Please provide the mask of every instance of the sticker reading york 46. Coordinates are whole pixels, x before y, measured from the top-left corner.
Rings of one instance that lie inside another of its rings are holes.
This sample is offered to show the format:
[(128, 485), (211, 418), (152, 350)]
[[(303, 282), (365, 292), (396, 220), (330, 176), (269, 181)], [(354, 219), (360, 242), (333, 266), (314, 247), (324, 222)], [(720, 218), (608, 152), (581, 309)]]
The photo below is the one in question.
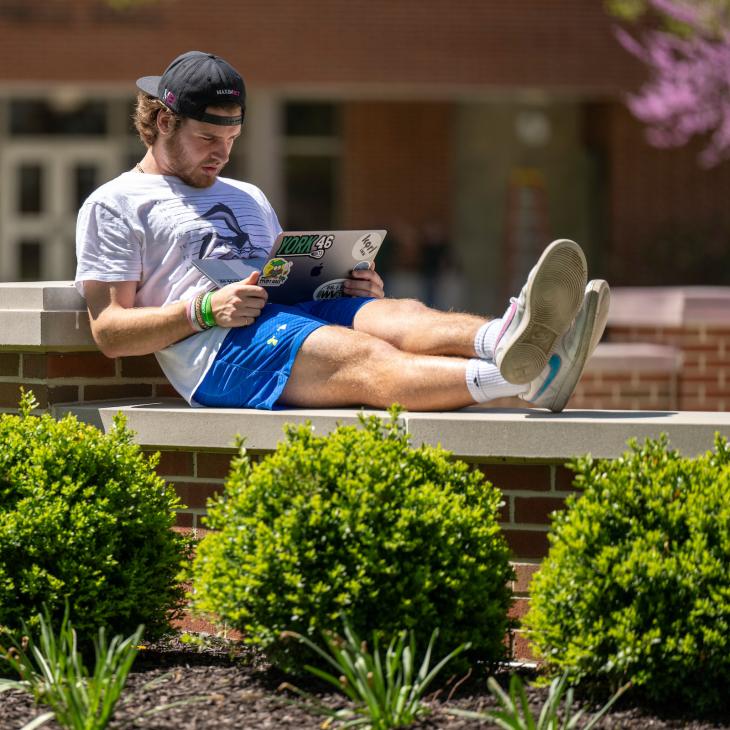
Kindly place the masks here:
[(279, 256), (309, 256), (316, 259), (321, 258), (324, 254), (326, 249), (331, 247), (335, 238), (334, 234), (306, 234), (300, 235), (284, 236), (280, 245), (276, 253)]

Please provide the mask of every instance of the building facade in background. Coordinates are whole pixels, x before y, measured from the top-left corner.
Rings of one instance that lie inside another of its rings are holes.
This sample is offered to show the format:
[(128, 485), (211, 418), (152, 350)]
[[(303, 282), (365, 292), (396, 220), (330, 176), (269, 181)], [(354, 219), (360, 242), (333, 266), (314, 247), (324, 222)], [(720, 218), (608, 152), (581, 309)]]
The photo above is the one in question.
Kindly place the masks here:
[(617, 45), (601, 0), (514, 0), (508, 4), (487, 0), (310, 0), (250, 0), (149, 0), (119, 11), (102, 0), (0, 0), (0, 280), (61, 280), (73, 277), (75, 212), (92, 189), (139, 161), (144, 151), (130, 123), (137, 76), (159, 73), (176, 54), (193, 49), (216, 52), (241, 70), (249, 91), (244, 134), (225, 173), (258, 184), (272, 201), (286, 228), (383, 227), (390, 231), (378, 262), (391, 295), (414, 295), (438, 306), (498, 313), (518, 287), (541, 249), (554, 237), (579, 240), (588, 253), (591, 275), (607, 277), (617, 285), (730, 284), (730, 164), (703, 171), (696, 162), (697, 149), (656, 150), (645, 144), (642, 128), (623, 107), (624, 94), (639, 87), (644, 70)]

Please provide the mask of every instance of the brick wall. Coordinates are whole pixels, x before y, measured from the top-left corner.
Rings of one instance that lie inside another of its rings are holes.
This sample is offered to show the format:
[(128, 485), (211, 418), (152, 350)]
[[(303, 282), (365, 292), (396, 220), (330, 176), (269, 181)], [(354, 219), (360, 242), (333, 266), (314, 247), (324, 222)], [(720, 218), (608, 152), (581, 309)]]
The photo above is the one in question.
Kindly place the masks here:
[(304, 4), (286, 0), (239, 2), (208, 0), (204, 13), (196, 0), (136, 4), (128, 11), (115, 11), (99, 0), (35, 0), (31, 3), (17, 1), (0, 3), (0, 31), (4, 51), (0, 77), (15, 82), (34, 81), (131, 82), (140, 75), (161, 72), (164, 62), (183, 50), (202, 47), (222, 55), (239, 67), (250, 85), (315, 83), (328, 84), (367, 83), (380, 85), (417, 84), (429, 89), (447, 84), (501, 86), (525, 85), (617, 92), (636, 79), (638, 64), (617, 45), (601, 0), (553, 0), (547, 13), (544, 0), (514, 0), (510, 3), (438, 0), (312, 0)]
[(404, 223), (421, 226), (435, 221), (448, 228), (451, 214), (451, 149), (441, 141), (451, 139), (452, 105), (436, 103), (358, 102), (345, 104), (343, 128), (343, 225), (348, 228), (385, 227), (391, 232), (388, 239), (397, 239), (398, 228)]
[[(561, 464), (533, 464), (526, 462), (506, 464), (502, 461), (474, 464), (490, 482), (500, 488), (504, 496), (500, 519), (507, 540), (516, 558), (528, 561), (538, 561), (547, 553), (547, 533), (550, 522), (549, 515), (554, 510), (562, 508), (565, 497), (572, 493), (572, 473)], [(178, 526), (198, 529), (203, 527), (207, 500), (220, 491), (230, 468), (230, 462), (236, 451), (230, 450), (215, 452), (178, 450), (170, 451), (162, 450), (157, 470), (159, 475), (173, 483), (185, 507), (179, 514)], [(256, 459), (261, 455), (253, 454), (251, 458)]]
[(676, 373), (634, 371), (609, 373), (601, 372), (588, 372), (584, 374), (568, 405), (569, 409), (628, 410), (677, 410), (677, 377)]
[(681, 353), (682, 361), (677, 376), (677, 390), (676, 409), (691, 411), (727, 411), (730, 407), (730, 326), (711, 326), (696, 324), (687, 324), (682, 327), (650, 327), (646, 326), (624, 327), (611, 327), (608, 338), (612, 341), (653, 343), (675, 346)]
[(130, 357), (112, 360), (97, 352), (76, 352), (0, 351), (0, 410), (11, 410), (17, 407), (21, 386), (33, 391), (42, 408), (66, 402), (106, 400), (133, 397), (173, 397), (177, 395), (161, 371), (154, 356)]
[(684, 147), (668, 150), (650, 146), (646, 140), (644, 126), (630, 115), (624, 105), (612, 104), (603, 108), (604, 118), (601, 125), (606, 137), (603, 143), (607, 153), (608, 206), (605, 237), (610, 249), (604, 255), (606, 269), (601, 275), (620, 286), (730, 285), (729, 251), (730, 227), (730, 207), (727, 203), (730, 186), (730, 166), (726, 163), (704, 170), (697, 161), (705, 140), (694, 140)]

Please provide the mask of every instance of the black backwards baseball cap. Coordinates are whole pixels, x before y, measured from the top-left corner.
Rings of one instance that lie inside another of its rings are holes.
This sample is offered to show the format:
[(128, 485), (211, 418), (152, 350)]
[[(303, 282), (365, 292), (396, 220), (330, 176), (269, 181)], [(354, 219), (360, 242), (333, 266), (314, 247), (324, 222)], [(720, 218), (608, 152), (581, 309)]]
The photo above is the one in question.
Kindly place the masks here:
[[(245, 110), (245, 86), (242, 78), (236, 70), (223, 59), (215, 55), (198, 51), (189, 51), (174, 59), (161, 76), (148, 76), (137, 79), (136, 86), (147, 94), (161, 101), (172, 111), (180, 115), (208, 123), (230, 126), (242, 123)], [(219, 105), (223, 102), (233, 102), (241, 106), (241, 116), (231, 117), (206, 113), (206, 107)]]

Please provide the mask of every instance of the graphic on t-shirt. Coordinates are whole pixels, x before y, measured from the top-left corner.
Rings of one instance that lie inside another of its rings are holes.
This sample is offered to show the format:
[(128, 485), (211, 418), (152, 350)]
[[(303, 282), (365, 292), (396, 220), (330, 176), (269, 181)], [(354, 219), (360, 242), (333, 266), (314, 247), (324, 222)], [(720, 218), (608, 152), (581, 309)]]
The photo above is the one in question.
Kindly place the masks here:
[(205, 258), (228, 259), (248, 259), (267, 255), (267, 249), (253, 246), (248, 233), (241, 228), (232, 210), (222, 203), (217, 203), (202, 215), (198, 219), (212, 221), (221, 221), (233, 235), (229, 236), (222, 235), (216, 230), (205, 234), (202, 240), (198, 255), (199, 259)]

